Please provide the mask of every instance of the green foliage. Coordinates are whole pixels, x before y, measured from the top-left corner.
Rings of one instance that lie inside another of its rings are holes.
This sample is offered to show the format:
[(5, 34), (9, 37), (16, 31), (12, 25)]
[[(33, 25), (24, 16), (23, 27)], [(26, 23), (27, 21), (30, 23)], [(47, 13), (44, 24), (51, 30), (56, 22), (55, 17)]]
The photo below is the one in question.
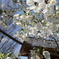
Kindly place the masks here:
[(7, 55), (9, 58), (12, 54), (13, 53), (8, 53)]
[(45, 19), (43, 23), (44, 27), (46, 27), (46, 25), (47, 21)]
[(16, 58), (20, 59), (21, 58), (17, 58), (21, 55), (16, 56), (12, 56), (12, 53), (10, 53), (4, 54), (0, 52), (0, 59), (4, 59), (8, 57), (12, 58), (10, 59), (15, 59)]
[(8, 11), (4, 10), (4, 14), (5, 13)]
[(13, 0), (14, 5), (16, 2), (17, 4), (17, 0)]
[(26, 15), (26, 11), (24, 10), (23, 9), (24, 15)]
[(0, 14), (2, 14), (2, 9), (0, 9)]
[(3, 59), (7, 57), (9, 57), (13, 54), (11, 53), (6, 54), (0, 53), (0, 54), (0, 58), (4, 58)]

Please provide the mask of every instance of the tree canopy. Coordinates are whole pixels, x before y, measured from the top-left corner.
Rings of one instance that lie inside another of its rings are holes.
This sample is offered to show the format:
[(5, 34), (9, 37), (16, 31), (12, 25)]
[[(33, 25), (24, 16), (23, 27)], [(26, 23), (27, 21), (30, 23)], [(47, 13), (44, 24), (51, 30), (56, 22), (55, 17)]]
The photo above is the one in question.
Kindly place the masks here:
[[(19, 28), (20, 26), (20, 30), (18, 29), (14, 34), (13, 31), (8, 34), (11, 34), (15, 37), (19, 38), (21, 42), (22, 41), (28, 41), (28, 43), (31, 39), (31, 38), (35, 37), (33, 38), (42, 38), (42, 40), (44, 43), (48, 41), (46, 40), (50, 41), (52, 41), (47, 44), (50, 45), (50, 46), (55, 43), (56, 44), (55, 48), (59, 46), (59, 2), (56, 0), (46, 0), (48, 1), (42, 0), (30, 0), (32, 1), (28, 0), (6, 0), (6, 1), (5, 3), (5, 0), (0, 2), (1, 3), (0, 6), (1, 6), (0, 9), (0, 27), (6, 28), (8, 30), (10, 28), (11, 24), (14, 24), (18, 26)], [(13, 29), (15, 27), (14, 25)]]

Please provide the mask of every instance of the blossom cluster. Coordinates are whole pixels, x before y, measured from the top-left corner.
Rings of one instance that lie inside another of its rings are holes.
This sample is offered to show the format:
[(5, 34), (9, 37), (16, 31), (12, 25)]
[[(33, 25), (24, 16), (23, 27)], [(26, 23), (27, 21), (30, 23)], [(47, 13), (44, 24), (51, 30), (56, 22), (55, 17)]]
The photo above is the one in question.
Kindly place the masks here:
[(18, 20), (14, 20), (14, 24), (15, 23), (21, 27), (23, 29), (20, 31), (16, 33), (21, 34), (18, 36), (15, 34), (15, 36), (19, 37), (23, 38), (21, 39), (26, 39), (28, 37), (32, 36), (37, 38), (41, 37), (46, 38), (50, 36), (51, 35), (53, 35), (55, 37), (59, 36), (59, 30), (58, 32), (59, 28), (59, 6), (57, 6), (58, 2), (55, 0), (48, 0), (46, 4), (45, 1), (46, 0), (26, 0), (26, 4), (28, 5), (27, 9), (25, 11), (24, 15), (15, 14), (14, 16), (15, 17), (13, 18)]
[[(24, 5), (20, 5), (22, 4), (17, 0), (17, 1), (14, 0), (12, 4), (12, 6), (7, 4), (5, 8), (7, 9), (3, 10), (2, 16), (1, 17), (3, 18), (3, 22), (6, 23), (8, 22), (5, 21), (8, 21), (12, 19), (13, 20), (13, 24), (17, 23), (15, 24), (17, 25), (22, 28), (21, 29), (20, 31), (16, 31), (18, 32), (13, 35), (21, 39), (26, 39), (28, 37), (34, 37), (38, 38), (41, 37), (46, 38), (50, 36), (51, 35), (53, 35), (55, 37), (59, 37), (59, 5), (58, 7), (59, 3), (58, 4), (57, 0), (47, 0), (47, 4), (45, 1), (46, 0), (25, 0), (27, 1), (24, 0), (23, 4)], [(22, 11), (20, 12), (24, 14), (20, 14), (19, 15), (19, 11)], [(3, 26), (5, 26), (6, 27), (4, 23)], [(8, 24), (6, 25), (10, 26)], [(26, 4), (24, 4), (25, 3), (26, 1)], [(18, 11), (18, 15), (17, 13)]]

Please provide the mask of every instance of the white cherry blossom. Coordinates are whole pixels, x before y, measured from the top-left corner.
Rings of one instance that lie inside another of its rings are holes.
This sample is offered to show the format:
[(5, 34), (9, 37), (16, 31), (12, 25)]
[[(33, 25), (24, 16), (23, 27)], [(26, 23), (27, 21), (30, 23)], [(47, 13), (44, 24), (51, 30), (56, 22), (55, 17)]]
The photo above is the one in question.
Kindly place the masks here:
[(44, 3), (45, 0), (33, 0), (34, 2), (43, 3)]
[(26, 0), (26, 4), (29, 5), (34, 5), (34, 1), (32, 0)]
[(40, 10), (45, 8), (46, 6), (46, 4), (45, 3), (41, 3), (40, 2), (39, 7)]
[(7, 59), (13, 59), (10, 57), (6, 57), (8, 58), (4, 58)]
[(56, 6), (56, 10), (59, 10), (59, 6)]
[(57, 2), (56, 0), (51, 0), (50, 3), (50, 5), (54, 5), (58, 3)]
[(50, 15), (53, 15), (54, 11), (53, 13), (53, 9), (50, 5), (46, 5), (46, 6), (43, 11), (44, 17), (47, 19), (45, 20), (49, 20), (46, 18)]
[(43, 54), (46, 59), (50, 59), (50, 53), (47, 51), (43, 51)]

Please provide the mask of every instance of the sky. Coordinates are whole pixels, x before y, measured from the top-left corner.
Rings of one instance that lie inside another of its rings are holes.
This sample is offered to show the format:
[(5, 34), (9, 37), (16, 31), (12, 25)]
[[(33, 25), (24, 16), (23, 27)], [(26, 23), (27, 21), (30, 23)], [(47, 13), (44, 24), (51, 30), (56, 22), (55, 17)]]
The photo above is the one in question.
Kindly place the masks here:
[(22, 56), (19, 58), (24, 59), (29, 59), (26, 57)]

